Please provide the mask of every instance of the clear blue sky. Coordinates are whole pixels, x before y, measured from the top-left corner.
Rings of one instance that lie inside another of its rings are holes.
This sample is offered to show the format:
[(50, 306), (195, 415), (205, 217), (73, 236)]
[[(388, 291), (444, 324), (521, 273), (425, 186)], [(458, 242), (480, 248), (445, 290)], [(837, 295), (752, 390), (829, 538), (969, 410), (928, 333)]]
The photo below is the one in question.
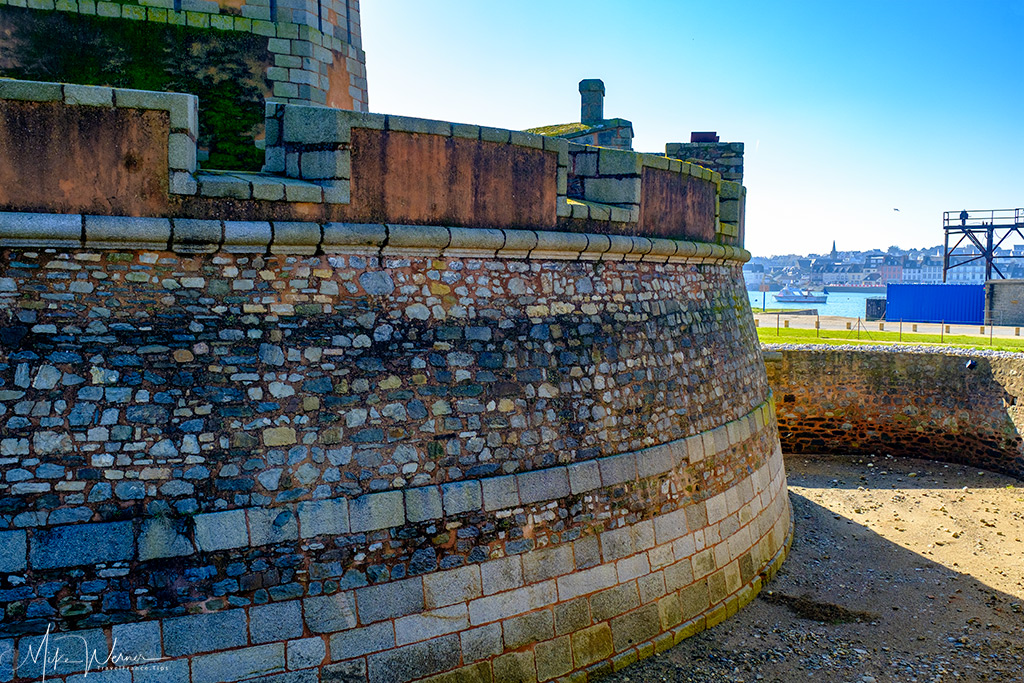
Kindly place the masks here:
[(1023, 207), (1024, 199), (1024, 0), (822, 0), (818, 2), (647, 0), (632, 1), (363, 0), (360, 8), (372, 111), (520, 129), (579, 120), (578, 80), (601, 77), (606, 85), (605, 115), (633, 121), (636, 150), (663, 153), (665, 142), (688, 141), (690, 131), (716, 130), (723, 141), (746, 142), (747, 246), (755, 255), (828, 251), (834, 238), (839, 249), (916, 248), (941, 244), (943, 210)]

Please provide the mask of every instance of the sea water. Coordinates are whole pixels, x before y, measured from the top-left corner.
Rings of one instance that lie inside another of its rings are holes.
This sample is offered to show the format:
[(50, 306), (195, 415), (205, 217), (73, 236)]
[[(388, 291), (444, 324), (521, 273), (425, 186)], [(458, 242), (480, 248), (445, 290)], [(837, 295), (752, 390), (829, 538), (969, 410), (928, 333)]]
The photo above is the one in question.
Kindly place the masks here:
[(801, 310), (816, 309), (819, 316), (839, 316), (855, 318), (865, 318), (866, 299), (873, 298), (885, 298), (885, 293), (837, 292), (829, 292), (827, 304), (799, 303), (783, 303), (775, 301), (773, 295), (778, 292), (768, 292), (748, 291), (751, 308), (756, 313), (762, 311), (762, 299), (767, 309), (780, 309)]

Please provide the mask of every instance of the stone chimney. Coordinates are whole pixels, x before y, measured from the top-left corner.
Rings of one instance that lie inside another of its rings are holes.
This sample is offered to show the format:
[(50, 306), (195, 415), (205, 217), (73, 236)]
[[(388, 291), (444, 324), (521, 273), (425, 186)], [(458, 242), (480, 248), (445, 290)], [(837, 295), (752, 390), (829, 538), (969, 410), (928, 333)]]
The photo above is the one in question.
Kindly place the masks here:
[(579, 82), (579, 91), (581, 95), (581, 124), (594, 125), (602, 123), (604, 119), (603, 102), (605, 91), (604, 83), (599, 79), (584, 79)]

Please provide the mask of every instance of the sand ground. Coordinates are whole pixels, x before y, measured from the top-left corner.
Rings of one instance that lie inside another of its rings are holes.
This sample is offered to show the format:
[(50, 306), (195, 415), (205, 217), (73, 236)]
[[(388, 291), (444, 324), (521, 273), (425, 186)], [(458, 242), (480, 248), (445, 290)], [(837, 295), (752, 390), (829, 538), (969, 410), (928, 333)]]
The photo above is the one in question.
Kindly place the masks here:
[(786, 465), (795, 521), (795, 535), (791, 553), (778, 575), (749, 606), (727, 622), (605, 679), (613, 683), (661, 681), (694, 682), (781, 682), (813, 680), (820, 683), (1024, 681), (1024, 485), (1018, 480), (978, 469), (921, 460), (879, 457), (787, 456)]

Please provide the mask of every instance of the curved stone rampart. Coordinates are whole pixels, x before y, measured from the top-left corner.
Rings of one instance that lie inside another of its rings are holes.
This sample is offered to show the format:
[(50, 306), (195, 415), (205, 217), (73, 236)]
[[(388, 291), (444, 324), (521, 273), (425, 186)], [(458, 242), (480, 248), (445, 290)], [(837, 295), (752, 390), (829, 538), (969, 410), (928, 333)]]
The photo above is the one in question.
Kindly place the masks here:
[(1019, 403), (1024, 397), (1024, 357), (1019, 355), (949, 350), (940, 351), (859, 349), (819, 347), (765, 352), (769, 380), (775, 392), (781, 443), (787, 453), (836, 453), (889, 454), (946, 461), (986, 468), (1020, 478), (1024, 477), (1024, 447), (1021, 436), (1024, 420)]
[[(495, 231), (445, 229), (447, 246), (430, 255), (424, 228), (388, 231), (392, 243), (364, 244), (367, 227), (311, 224), (321, 250), (329, 234), (348, 235), (324, 255), (311, 255), (301, 240), (234, 249), (226, 238), (206, 249), (194, 240), (179, 252), (140, 249), (145, 237), (121, 232), (117, 250), (46, 245), (17, 214), (4, 217), (5, 255), (0, 290), (10, 319), (3, 340), (4, 484), (2, 546), (4, 637), (20, 663), (48, 628), (81, 634), (100, 651), (159, 658), (139, 680), (271, 680), (294, 670), (310, 680), (418, 680), (447, 673), (470, 680), (549, 680), (573, 671), (609, 671), (721, 620), (753, 596), (782, 554), (790, 522), (777, 434), (734, 248), (671, 241), (673, 254), (652, 257), (652, 239), (622, 253), (587, 254), (588, 236), (503, 231), (502, 244), (534, 244), (514, 257), (476, 246)], [(36, 215), (33, 224), (74, 219)]]
[[(279, 104), (268, 105), (264, 172), (211, 171), (196, 165), (197, 103), (193, 96), (5, 80), (0, 89), (0, 165), (7, 179), (0, 191), (0, 384), (0, 680), (77, 679), (85, 673), (111, 681), (177, 683), (349, 681), (539, 681), (594, 678), (720, 621), (751, 598), (785, 555), (790, 519), (774, 412), (742, 277), (743, 189), (696, 165), (487, 127)], [(131, 670), (95, 671), (108, 662)]]

